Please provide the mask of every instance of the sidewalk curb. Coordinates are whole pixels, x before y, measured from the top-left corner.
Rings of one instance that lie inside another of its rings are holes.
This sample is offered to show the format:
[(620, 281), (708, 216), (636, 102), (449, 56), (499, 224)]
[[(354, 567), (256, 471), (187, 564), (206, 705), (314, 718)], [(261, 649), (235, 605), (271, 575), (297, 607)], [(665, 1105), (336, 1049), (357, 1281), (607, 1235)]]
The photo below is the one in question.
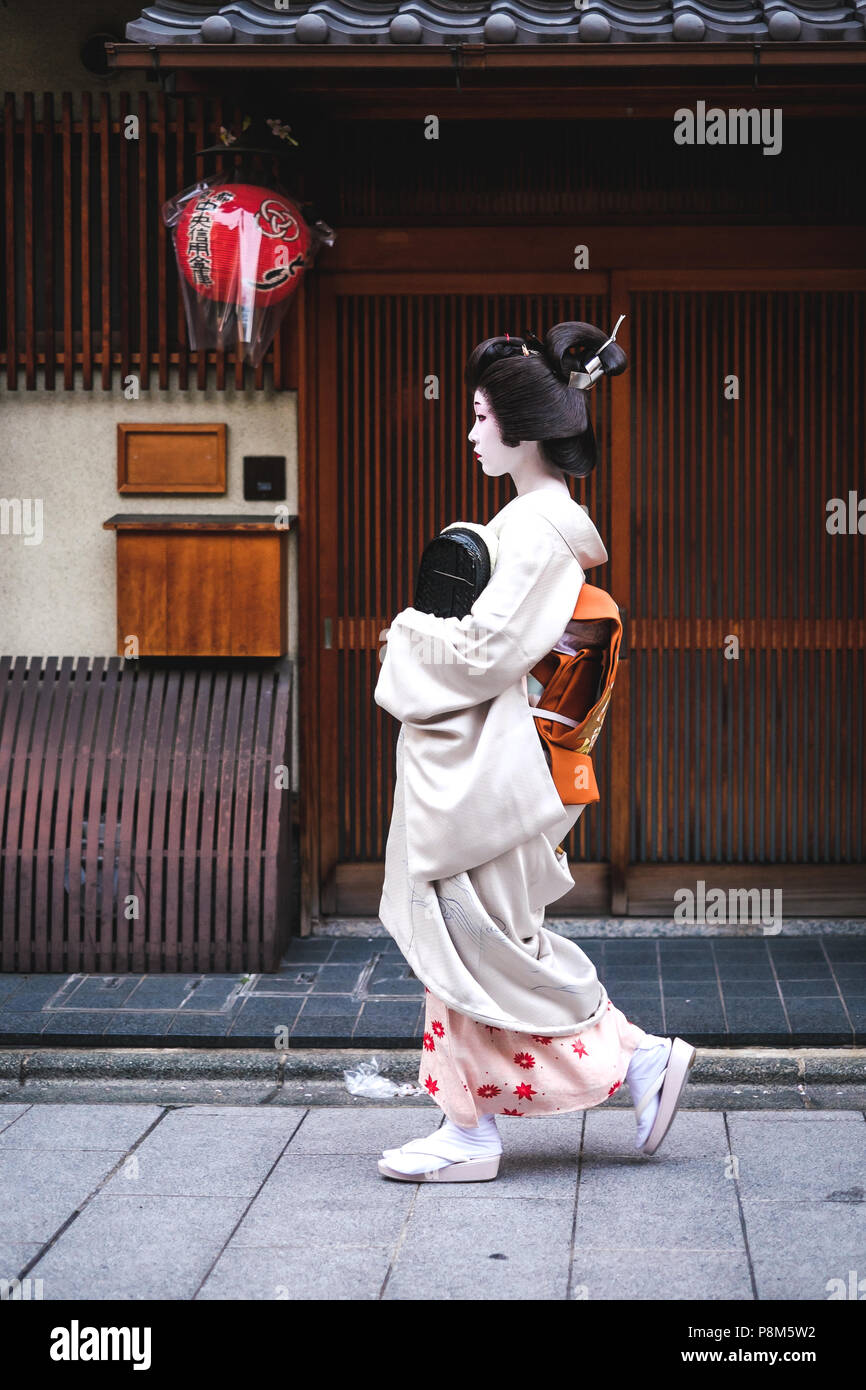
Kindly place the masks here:
[[(186, 1104), (201, 1100), (213, 1103), (327, 1105), (431, 1105), (427, 1093), (374, 1100), (349, 1093), (343, 1071), (375, 1056), (382, 1074), (394, 1082), (418, 1084), (419, 1049), (301, 1049), (279, 1052), (263, 1049), (185, 1048), (97, 1049), (0, 1047), (0, 1103), (50, 1101), (112, 1101)], [(699, 1049), (681, 1105), (689, 1109), (866, 1109), (866, 1049), (807, 1049), (746, 1048), (742, 1049)], [(632, 1104), (627, 1092), (611, 1097), (611, 1106)]]

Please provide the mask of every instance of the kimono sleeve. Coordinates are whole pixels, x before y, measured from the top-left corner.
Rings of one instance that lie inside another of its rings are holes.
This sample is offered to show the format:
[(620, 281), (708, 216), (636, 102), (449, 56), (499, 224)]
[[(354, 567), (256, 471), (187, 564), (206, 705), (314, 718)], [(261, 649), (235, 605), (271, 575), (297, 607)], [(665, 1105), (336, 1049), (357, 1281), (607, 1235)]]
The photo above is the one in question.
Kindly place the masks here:
[(514, 519), (501, 529), (496, 563), (490, 580), (464, 619), (442, 618), (408, 607), (396, 615), (388, 631), (387, 647), (373, 699), (401, 722), (420, 723), (491, 699), (521, 679), (557, 642), (572, 617), (585, 572), (556, 528), (545, 517), (535, 514)]

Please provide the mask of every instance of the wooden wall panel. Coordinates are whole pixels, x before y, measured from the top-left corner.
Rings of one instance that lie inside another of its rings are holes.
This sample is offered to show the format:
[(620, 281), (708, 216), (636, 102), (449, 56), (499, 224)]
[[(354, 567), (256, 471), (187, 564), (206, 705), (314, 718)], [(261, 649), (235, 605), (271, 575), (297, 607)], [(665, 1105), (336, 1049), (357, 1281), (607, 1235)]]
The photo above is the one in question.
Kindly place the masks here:
[(130, 638), (137, 639), (140, 656), (275, 657), (284, 655), (287, 648), (287, 532), (262, 525), (260, 534), (225, 527), (174, 527), (154, 530), (152, 516), (142, 527), (123, 517), (117, 525), (117, 632), (119, 653), (127, 655)]
[[(693, 289), (638, 291), (631, 295), (632, 548), (631, 619), (631, 862), (862, 864), (864, 852), (864, 649), (866, 645), (866, 549), (861, 535), (827, 533), (827, 501), (863, 487), (866, 446), (862, 400), (866, 313), (864, 289), (705, 290), (696, 282)], [(737, 376), (739, 399), (725, 399), (725, 378)]]
[[(574, 493), (595, 518), (612, 559), (591, 576), (609, 589), (626, 612), (626, 649), (609, 728), (597, 748), (602, 800), (582, 817), (567, 847), (593, 894), (563, 899), (557, 910), (671, 913), (673, 885), (690, 880), (680, 867), (773, 865), (790, 913), (805, 910), (833, 865), (861, 866), (863, 857), (866, 554), (857, 535), (828, 535), (826, 501), (863, 485), (864, 415), (861, 395), (866, 287), (859, 271), (781, 273), (730, 272), (625, 272), (599, 277), (584, 300), (549, 293), (475, 293), (463, 283), (458, 292), (427, 293), (436, 275), (424, 275), (424, 293), (398, 293), (391, 275), (379, 293), (354, 293), (348, 275), (319, 285), (319, 380), (334, 383), (321, 400), (319, 477), (336, 501), (317, 518), (318, 535), (331, 535), (334, 548), (319, 546), (320, 800), (316, 800), (322, 913), (375, 913), (391, 807), (396, 724), (372, 702), (383, 632), (394, 613), (410, 602), (421, 547), (451, 519), (488, 519), (511, 496), (509, 481), (484, 479), (467, 444), (471, 407), (459, 377), (471, 346), (497, 331), (542, 331), (560, 318), (583, 317), (604, 325), (625, 309), (630, 371), (593, 397), (602, 454), (600, 468)], [(424, 381), (439, 377), (439, 401), (424, 400)], [(725, 377), (739, 378), (739, 399), (725, 399)], [(739, 641), (738, 661), (722, 655), (732, 635)], [(860, 901), (847, 885), (842, 900), (852, 912)], [(808, 891), (796, 875), (813, 866)]]

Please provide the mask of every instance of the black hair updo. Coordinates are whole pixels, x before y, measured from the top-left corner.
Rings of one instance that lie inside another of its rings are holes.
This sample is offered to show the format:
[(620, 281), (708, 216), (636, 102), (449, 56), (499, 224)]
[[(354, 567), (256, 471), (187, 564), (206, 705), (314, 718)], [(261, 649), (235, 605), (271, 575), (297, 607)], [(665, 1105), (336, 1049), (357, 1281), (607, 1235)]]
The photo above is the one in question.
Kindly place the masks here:
[[(598, 449), (587, 405), (587, 391), (569, 385), (570, 371), (581, 370), (606, 341), (609, 335), (591, 324), (569, 320), (551, 327), (542, 343), (531, 335), (520, 338), (502, 336), (485, 340), (474, 349), (466, 365), (464, 380), (470, 392), (483, 391), (499, 426), (503, 443), (514, 448), (522, 441), (538, 441), (544, 458), (567, 474), (581, 478), (591, 473), (598, 463)], [(627, 366), (626, 354), (615, 341), (602, 350), (600, 359), (606, 375), (620, 375)], [(521, 346), (524, 341), (531, 350), (528, 357)]]

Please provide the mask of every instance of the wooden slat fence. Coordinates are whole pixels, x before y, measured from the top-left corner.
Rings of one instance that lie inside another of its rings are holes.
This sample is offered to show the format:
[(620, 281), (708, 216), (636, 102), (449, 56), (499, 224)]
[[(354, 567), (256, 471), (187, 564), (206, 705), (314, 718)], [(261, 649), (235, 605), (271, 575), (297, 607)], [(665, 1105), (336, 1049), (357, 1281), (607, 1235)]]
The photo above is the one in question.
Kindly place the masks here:
[(292, 785), (290, 758), (292, 667), (288, 660), (262, 667), (146, 667), (116, 658), (0, 657), (0, 971), (109, 972), (269, 971), (276, 968), (292, 929), (291, 857)]

